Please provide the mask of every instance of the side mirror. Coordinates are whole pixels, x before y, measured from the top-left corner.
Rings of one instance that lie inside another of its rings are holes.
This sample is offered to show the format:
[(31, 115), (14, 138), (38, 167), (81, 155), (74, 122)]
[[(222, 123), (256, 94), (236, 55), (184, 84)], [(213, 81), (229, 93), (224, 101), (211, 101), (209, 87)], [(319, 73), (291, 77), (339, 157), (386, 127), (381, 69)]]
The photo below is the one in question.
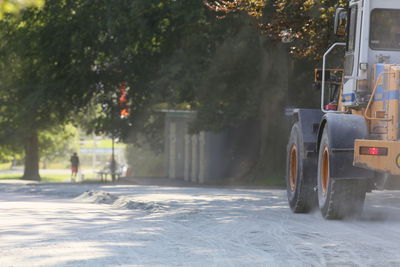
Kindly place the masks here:
[(337, 8), (335, 13), (334, 28), (334, 33), (339, 36), (343, 36), (346, 34), (347, 22), (348, 15), (347, 14), (347, 10), (343, 8)]

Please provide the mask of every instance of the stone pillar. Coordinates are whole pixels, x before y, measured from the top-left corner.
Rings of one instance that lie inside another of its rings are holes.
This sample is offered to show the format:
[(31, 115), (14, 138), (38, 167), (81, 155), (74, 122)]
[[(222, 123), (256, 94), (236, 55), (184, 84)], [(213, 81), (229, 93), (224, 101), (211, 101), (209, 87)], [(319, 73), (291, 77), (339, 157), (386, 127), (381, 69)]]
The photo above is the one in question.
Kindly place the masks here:
[(198, 135), (192, 135), (191, 139), (192, 139), (192, 151), (191, 164), (191, 170), (190, 181), (195, 182), (197, 182), (198, 176)]
[(200, 132), (199, 137), (199, 160), (198, 159), (199, 165), (199, 172), (198, 179), (199, 183), (204, 183), (206, 178), (205, 176), (207, 169), (207, 160), (205, 155), (206, 145), (206, 137), (205, 132)]
[(175, 122), (171, 122), (170, 124), (169, 131), (169, 157), (168, 176), (169, 178), (174, 179), (176, 178), (176, 124)]
[(191, 137), (190, 135), (186, 133), (185, 136), (185, 140), (184, 149), (185, 153), (184, 164), (184, 180), (186, 181), (190, 181), (191, 172), (192, 154), (191, 152), (192, 148)]

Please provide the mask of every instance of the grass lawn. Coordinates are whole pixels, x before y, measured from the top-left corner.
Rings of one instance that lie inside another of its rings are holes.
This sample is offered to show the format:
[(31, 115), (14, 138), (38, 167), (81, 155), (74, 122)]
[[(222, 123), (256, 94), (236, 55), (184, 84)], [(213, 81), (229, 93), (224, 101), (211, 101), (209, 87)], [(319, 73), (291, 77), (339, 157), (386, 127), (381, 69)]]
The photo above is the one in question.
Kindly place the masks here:
[(53, 174), (51, 175), (45, 175), (41, 176), (41, 181), (44, 182), (69, 182), (70, 178), (70, 175), (66, 174)]
[[(93, 147), (100, 148), (111, 148), (112, 146), (112, 141), (111, 139), (99, 140), (87, 139), (86, 141), (81, 144), (81, 148), (95, 148)], [(126, 144), (122, 143), (117, 143), (117, 141), (114, 145), (115, 148), (125, 148), (126, 146)], [(95, 142), (96, 144), (96, 145), (94, 144)]]
[(0, 163), (0, 170), (5, 170), (10, 169), (11, 165), (11, 162), (7, 162), (9, 163)]
[[(41, 182), (55, 182), (53, 183), (62, 182), (68, 182), (70, 178), (70, 175), (66, 174), (53, 174), (51, 175), (47, 175), (41, 176)], [(0, 174), (0, 179), (20, 179), (22, 175), (20, 174)]]
[(0, 174), (0, 179), (18, 179), (22, 176), (20, 174)]
[[(41, 182), (48, 183), (57, 183), (70, 182), (70, 174), (44, 174), (42, 175), (41, 176)], [(0, 173), (0, 180), (11, 180), (20, 179), (22, 175), (23, 174), (17, 173), (18, 174), (12, 173), (14, 174), (7, 173), (9, 174), (5, 173), (4, 174)], [(90, 175), (85, 175), (84, 179), (85, 180), (81, 182), (88, 183), (95, 183), (99, 182), (99, 178), (95, 177), (97, 175), (93, 174), (88, 174)], [(79, 179), (76, 180), (80, 181)]]

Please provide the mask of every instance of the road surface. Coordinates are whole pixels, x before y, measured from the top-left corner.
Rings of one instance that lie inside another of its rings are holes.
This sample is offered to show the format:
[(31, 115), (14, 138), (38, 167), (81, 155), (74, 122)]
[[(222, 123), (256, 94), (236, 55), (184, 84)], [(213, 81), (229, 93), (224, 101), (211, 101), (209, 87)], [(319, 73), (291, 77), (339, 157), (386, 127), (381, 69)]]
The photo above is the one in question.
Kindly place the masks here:
[(198, 266), (388, 266), (400, 266), (400, 191), (383, 191), (368, 195), (364, 215), (360, 218), (343, 221), (324, 221), (318, 211), (307, 215), (291, 213), (288, 207), (285, 190), (150, 186), (128, 185), (48, 184), (4, 183), (0, 183), (0, 266)]

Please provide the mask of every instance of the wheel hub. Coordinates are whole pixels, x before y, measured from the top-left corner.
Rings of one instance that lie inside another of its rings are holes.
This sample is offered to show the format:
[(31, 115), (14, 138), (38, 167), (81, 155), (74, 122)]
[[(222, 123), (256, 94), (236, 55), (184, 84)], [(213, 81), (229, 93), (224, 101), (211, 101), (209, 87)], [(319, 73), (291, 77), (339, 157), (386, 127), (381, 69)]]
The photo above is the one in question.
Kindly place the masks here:
[(293, 144), (290, 151), (290, 162), (289, 179), (290, 187), (291, 191), (295, 191), (297, 180), (298, 167), (297, 158), (297, 150), (296, 145)]
[(330, 177), (329, 176), (329, 152), (328, 147), (324, 147), (323, 153), (322, 155), (321, 174), (320, 172), (321, 181), (321, 185), (324, 196), (326, 196), (328, 186)]

